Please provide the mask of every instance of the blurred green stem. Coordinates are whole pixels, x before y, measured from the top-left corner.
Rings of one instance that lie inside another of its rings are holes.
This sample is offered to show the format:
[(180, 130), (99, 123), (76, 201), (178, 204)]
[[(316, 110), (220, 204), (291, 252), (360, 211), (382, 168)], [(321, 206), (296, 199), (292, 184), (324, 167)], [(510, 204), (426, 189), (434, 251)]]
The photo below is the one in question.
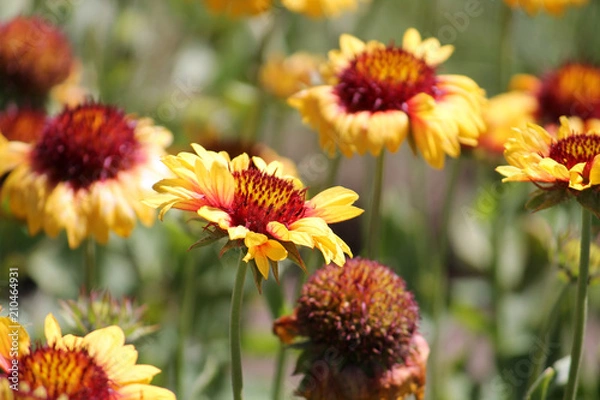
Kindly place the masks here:
[(545, 365), (548, 354), (549, 342), (559, 317), (559, 311), (564, 302), (564, 298), (569, 289), (570, 285), (566, 284), (561, 289), (552, 307), (546, 317), (541, 330), (540, 342), (536, 346), (536, 351), (532, 359), (533, 363), (532, 371), (529, 380), (528, 388), (532, 394), (535, 389), (536, 381), (539, 380), (542, 373), (542, 369)]
[(84, 251), (85, 275), (84, 282), (86, 294), (90, 294), (93, 288), (97, 285), (96, 278), (96, 244), (94, 238), (90, 237), (86, 239)]
[(580, 259), (574, 320), (574, 334), (571, 355), (571, 359), (568, 382), (564, 396), (564, 400), (575, 400), (576, 397), (583, 345), (587, 315), (588, 291), (589, 261), (591, 234), (591, 225), (592, 213), (587, 209), (582, 206), (582, 221), (581, 236)]
[(282, 395), (283, 386), (283, 381), (286, 362), (285, 364), (287, 354), (285, 346), (283, 343), (280, 343), (277, 354), (276, 363), (276, 367), (273, 384), (272, 391), (272, 400), (280, 400)]
[(513, 14), (512, 8), (504, 4), (501, 4), (501, 17), (500, 36), (499, 40), (500, 44), (499, 49), (500, 49), (499, 58), (499, 73), (498, 77), (499, 81), (498, 91), (504, 91), (507, 89), (512, 69), (512, 36), (511, 32), (512, 28)]
[(241, 359), (241, 332), (240, 334), (242, 304), (244, 284), (247, 268), (247, 263), (242, 260), (240, 253), (233, 291), (232, 293), (230, 315), (230, 345), (232, 376), (232, 381), (233, 396), (234, 400), (242, 400), (243, 379)]
[(432, 316), (434, 325), (434, 329), (431, 350), (431, 359), (429, 363), (432, 369), (432, 399), (435, 400), (446, 398), (446, 392), (444, 389), (444, 373), (442, 363), (440, 359), (442, 347), (441, 339), (442, 323), (447, 295), (448, 287), (448, 281), (446, 268), (448, 241), (448, 229), (450, 214), (452, 209), (460, 171), (461, 159), (457, 158), (452, 164), (448, 183), (447, 183), (442, 212), (437, 244), (438, 248), (437, 258), (433, 259), (432, 284), (436, 285), (435, 289), (432, 294)]
[(383, 185), (383, 179), (385, 159), (385, 152), (383, 149), (381, 153), (376, 159), (376, 162), (372, 192), (369, 214), (368, 226), (366, 242), (366, 257), (375, 260), (378, 256), (379, 240), (379, 229), (381, 216), (380, 214)]
[(194, 308), (196, 288), (195, 271), (195, 259), (192, 257), (187, 257), (184, 262), (183, 281), (183, 291), (182, 293), (179, 327), (180, 340), (178, 340), (177, 358), (175, 365), (175, 378), (181, 395), (187, 391), (184, 376), (184, 371), (186, 363), (186, 355), (189, 349), (189, 342), (193, 325), (195, 319)]

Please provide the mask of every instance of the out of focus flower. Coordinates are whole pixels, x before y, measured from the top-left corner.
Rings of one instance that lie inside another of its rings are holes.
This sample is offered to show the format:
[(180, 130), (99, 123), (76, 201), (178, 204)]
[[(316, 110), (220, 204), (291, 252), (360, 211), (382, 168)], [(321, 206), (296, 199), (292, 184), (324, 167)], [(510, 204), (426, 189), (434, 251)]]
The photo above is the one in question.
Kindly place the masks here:
[(80, 62), (76, 61), (72, 65), (70, 72), (66, 80), (52, 88), (51, 93), (51, 97), (60, 104), (72, 107), (85, 103), (89, 99), (91, 95), (90, 91), (81, 85), (82, 66)]
[(0, 112), (0, 134), (8, 141), (15, 141), (33, 144), (40, 138), (45, 126), (47, 119), (45, 112), (37, 109), (26, 107), (19, 107), (12, 105), (5, 110)]
[(285, 99), (302, 89), (305, 89), (313, 83), (318, 75), (318, 68), (322, 61), (319, 57), (313, 55), (305, 52), (298, 52), (285, 58), (280, 55), (270, 56), (260, 70), (260, 83), (267, 91), (280, 98)]
[(414, 152), (420, 152), (427, 162), (435, 168), (443, 168), (446, 153), (452, 157), (460, 156), (461, 145), (475, 146), (479, 135), (484, 127), (481, 113), (484, 102), (484, 91), (470, 78), (459, 75), (437, 75), (436, 68), (450, 56), (453, 50), (452, 46), (440, 46), (438, 39), (430, 38), (422, 41), (419, 33), (414, 29), (408, 29), (404, 36), (402, 46), (387, 46), (377, 41), (363, 42), (349, 34), (342, 35), (340, 39), (340, 50), (329, 51), (329, 61), (322, 73), (328, 84), (302, 90), (289, 99), (289, 104), (299, 110), (305, 122), (319, 132), (321, 148), (332, 155), (338, 147), (345, 156), (368, 151), (377, 156), (384, 147), (394, 153), (406, 138)]
[(139, 202), (141, 198), (152, 193), (151, 184), (164, 174), (164, 167), (158, 159), (165, 154), (164, 148), (171, 142), (171, 134), (163, 128), (154, 126), (150, 119), (138, 119), (128, 116), (114, 107), (89, 103), (73, 108), (67, 107), (59, 114), (47, 122), (40, 138), (36, 143), (8, 142), (0, 136), (0, 175), (10, 171), (3, 186), (2, 195), (16, 217), (26, 219), (32, 235), (43, 229), (49, 236), (55, 237), (64, 228), (71, 248), (77, 247), (84, 238), (92, 236), (100, 243), (107, 243), (110, 230), (121, 236), (128, 236), (134, 228), (137, 217), (144, 225), (151, 225), (155, 219), (155, 211)]
[(600, 211), (600, 205), (597, 199), (600, 179), (600, 130), (585, 130), (582, 121), (577, 118), (560, 117), (561, 126), (554, 136), (538, 125), (530, 124), (524, 129), (514, 129), (514, 136), (507, 140), (504, 154), (509, 165), (496, 167), (496, 171), (505, 176), (503, 182), (514, 181), (533, 182), (540, 188), (539, 195), (531, 205), (536, 209), (545, 208), (565, 199), (570, 195), (574, 195), (581, 204), (597, 213)]
[(258, 15), (272, 8), (272, 0), (204, 0), (208, 8), (214, 12), (228, 15), (234, 17)]
[(589, 0), (504, 0), (506, 4), (514, 8), (522, 8), (530, 15), (534, 15), (541, 11), (544, 11), (550, 14), (557, 15), (561, 15), (566, 7), (573, 6), (579, 6), (587, 4)]
[(130, 298), (123, 298), (119, 299), (115, 298), (107, 291), (93, 291), (88, 294), (82, 293), (77, 300), (71, 300), (61, 301), (61, 304), (67, 315), (69, 321), (77, 334), (84, 335), (89, 333), (96, 329), (103, 328), (113, 325), (117, 325), (123, 330), (127, 342), (133, 342), (142, 337), (156, 331), (157, 326), (150, 326), (146, 324), (143, 319), (146, 308), (145, 306), (139, 306)]
[(310, 17), (316, 18), (321, 17), (334, 17), (345, 11), (354, 11), (357, 9), (359, 2), (367, 3), (371, 0), (282, 0), (282, 4), (291, 11), (298, 13), (304, 14)]
[[(69, 335), (63, 336), (60, 327), (51, 314), (46, 317), (45, 324), (46, 344), (32, 347), (27, 334), (23, 328), (6, 317), (0, 317), (0, 394), (3, 400), (62, 399), (86, 399), (109, 400), (125, 399), (138, 400), (149, 399), (164, 400), (175, 399), (175, 395), (169, 390), (150, 385), (151, 378), (161, 371), (152, 365), (136, 365), (138, 354), (133, 345), (125, 345), (123, 331), (116, 325), (94, 331), (84, 337)], [(20, 342), (17, 359), (11, 352), (11, 333), (18, 329)], [(19, 361), (16, 365), (13, 360)]]
[[(562, 275), (570, 282), (576, 282), (579, 274), (580, 253), (581, 241), (578, 239), (571, 238), (559, 244), (558, 253), (558, 258), (557, 262)], [(598, 283), (600, 280), (600, 248), (596, 243), (592, 242), (590, 244), (589, 267), (589, 275), (590, 283)]]
[[(304, 376), (297, 393), (308, 400), (343, 400), (402, 399), (412, 394), (418, 399), (423, 399), (426, 370), (426, 362), (429, 351), (427, 344), (417, 330), (419, 316), (418, 307), (412, 294), (406, 290), (404, 281), (388, 268), (374, 261), (356, 258), (347, 260), (343, 268), (329, 265), (317, 271), (305, 284), (292, 315), (279, 318), (274, 325), (274, 331), (284, 343), (293, 343), (296, 337), (301, 338), (297, 345), (303, 351), (296, 370)], [(319, 374), (317, 370), (323, 367), (326, 363), (327, 374)]]
[(46, 95), (52, 87), (62, 82), (68, 77), (73, 61), (70, 44), (61, 31), (41, 18), (37, 17), (18, 17), (0, 26), (0, 84), (2, 91), (16, 96), (33, 95)]
[(145, 203), (161, 209), (160, 218), (172, 207), (196, 213), (209, 224), (205, 230), (216, 238), (228, 236), (229, 241), (225, 248), (233, 246), (244, 246), (247, 250), (243, 260), (252, 264), (258, 288), (262, 278), (267, 279), (271, 267), (276, 278), (278, 261), (289, 258), (303, 267), (297, 245), (319, 249), (327, 261), (342, 265), (345, 260), (344, 253), (351, 255), (350, 249), (331, 229), (327, 224), (343, 221), (360, 215), (363, 211), (351, 205), (359, 198), (355, 192), (341, 187), (327, 189), (310, 200), (306, 200), (306, 190), (298, 179), (282, 174), (282, 164), (276, 161), (268, 164), (259, 157), (249, 157), (246, 153), (231, 159), (226, 152), (211, 152), (196, 144), (191, 144), (196, 154), (183, 152), (175, 156), (165, 156), (163, 161), (175, 175), (175, 179), (164, 179), (154, 185), (155, 190), (161, 194), (146, 199)]

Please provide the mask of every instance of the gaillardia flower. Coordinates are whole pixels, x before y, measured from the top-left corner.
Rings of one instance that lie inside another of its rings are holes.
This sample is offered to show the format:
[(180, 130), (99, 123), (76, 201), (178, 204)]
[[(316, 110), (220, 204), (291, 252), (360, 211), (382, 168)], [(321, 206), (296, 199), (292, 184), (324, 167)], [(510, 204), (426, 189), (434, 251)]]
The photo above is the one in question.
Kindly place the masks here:
[(11, 105), (5, 110), (0, 112), (0, 134), (8, 141), (16, 141), (28, 143), (34, 143), (40, 138), (45, 126), (47, 119), (45, 111), (27, 107), (18, 107)]
[(234, 17), (258, 15), (269, 10), (272, 6), (272, 0), (204, 0), (204, 1), (208, 8), (214, 12), (228, 15)]
[[(164, 400), (175, 399), (175, 395), (169, 390), (150, 385), (151, 378), (161, 371), (152, 365), (136, 365), (138, 354), (133, 345), (125, 345), (125, 337), (122, 330), (116, 325), (97, 330), (83, 337), (68, 335), (63, 336), (55, 318), (51, 314), (46, 317), (45, 324), (46, 344), (32, 347), (24, 329), (6, 317), (0, 317), (0, 386), (0, 393), (3, 400), (57, 400), (61, 399), (78, 400), (122, 400), (126, 399), (137, 400), (149, 399)], [(16, 326), (19, 330), (20, 343), (17, 357), (8, 351), (11, 347), (9, 334), (16, 331)]]
[(297, 92), (310, 86), (318, 75), (319, 67), (322, 61), (319, 57), (313, 55), (305, 52), (298, 52), (286, 57), (275, 55), (271, 56), (266, 60), (265, 64), (261, 66), (259, 74), (261, 86), (267, 91), (280, 98), (285, 99)]
[[(423, 399), (427, 360), (429, 348), (417, 330), (419, 316), (418, 307), (412, 294), (406, 288), (404, 281), (388, 268), (374, 261), (355, 258), (347, 260), (343, 268), (329, 265), (317, 271), (305, 284), (292, 315), (279, 318), (274, 325), (274, 331), (284, 343), (293, 343), (296, 337), (305, 338), (296, 345), (304, 351), (296, 371), (305, 374), (297, 393), (309, 400), (349, 400), (402, 399), (412, 394), (418, 399)], [(328, 363), (326, 376), (313, 377), (313, 369), (323, 368), (322, 362)]]
[(375, 41), (365, 43), (350, 35), (342, 35), (340, 39), (340, 50), (329, 51), (329, 61), (322, 72), (328, 84), (306, 89), (289, 98), (289, 104), (299, 110), (305, 122), (319, 132), (321, 148), (333, 155), (337, 147), (347, 157), (355, 153), (364, 154), (367, 150), (377, 156), (384, 147), (394, 153), (406, 138), (413, 150), (420, 152), (428, 163), (436, 168), (443, 168), (446, 153), (454, 158), (459, 156), (462, 144), (472, 146), (477, 145), (477, 139), (484, 126), (481, 114), (484, 101), (484, 92), (474, 81), (467, 77), (458, 75), (438, 75), (435, 68), (449, 57), (453, 50), (452, 45), (440, 46), (438, 39), (430, 38), (422, 41), (419, 33), (414, 29), (408, 29), (404, 36), (402, 46), (387, 46)]
[(62, 82), (68, 77), (73, 61), (70, 44), (62, 32), (52, 25), (38, 17), (18, 17), (0, 26), (0, 83), (3, 91), (18, 95), (44, 95), (54, 86)]
[(227, 247), (238, 245), (248, 248), (243, 261), (253, 261), (259, 273), (258, 277), (267, 279), (270, 265), (277, 277), (277, 262), (289, 257), (303, 267), (296, 245), (319, 249), (328, 263), (332, 261), (343, 266), (346, 254), (351, 255), (350, 249), (331, 229), (327, 224), (343, 221), (359, 215), (363, 211), (351, 205), (359, 198), (355, 192), (341, 187), (327, 189), (309, 200), (306, 199), (306, 190), (298, 179), (282, 174), (280, 162), (267, 163), (259, 157), (250, 157), (245, 153), (232, 159), (224, 152), (207, 151), (201, 145), (191, 144), (196, 154), (183, 152), (175, 156), (166, 156), (162, 160), (177, 177), (172, 179), (163, 179), (153, 186), (159, 194), (145, 200), (146, 204), (161, 208), (160, 219), (171, 207), (196, 213), (208, 223), (207, 230), (217, 237), (227, 236), (229, 240)]
[(0, 176), (10, 171), (2, 188), (2, 198), (7, 199), (10, 209), (16, 217), (26, 219), (30, 233), (35, 234), (43, 229), (49, 236), (54, 237), (62, 230), (66, 230), (69, 246), (75, 249), (85, 237), (94, 237), (99, 243), (107, 243), (110, 230), (121, 236), (128, 236), (134, 228), (137, 216), (144, 225), (151, 225), (155, 219), (154, 209), (142, 204), (140, 200), (152, 192), (151, 186), (154, 181), (164, 174), (164, 167), (159, 160), (165, 153), (164, 148), (171, 142), (171, 134), (163, 128), (154, 126), (150, 119), (137, 119), (126, 115), (116, 108), (99, 104), (89, 103), (72, 108), (66, 107), (62, 112), (47, 122), (39, 139), (32, 144), (16, 141), (7, 142), (0, 134)]
[(371, 0), (282, 0), (282, 4), (291, 11), (303, 14), (313, 18), (322, 17), (334, 17), (345, 11), (355, 11), (359, 2), (368, 2)]
[(540, 11), (544, 11), (554, 15), (561, 15), (566, 7), (573, 6), (579, 6), (587, 4), (589, 0), (504, 0), (509, 6), (515, 8), (519, 7), (524, 9), (529, 15), (535, 15)]
[(539, 195), (531, 205), (536, 209), (546, 208), (572, 195), (585, 207), (591, 208), (596, 214), (600, 209), (596, 206), (598, 195), (598, 186), (600, 182), (600, 130), (586, 130), (582, 121), (574, 117), (570, 119), (561, 116), (560, 121), (561, 125), (554, 136), (538, 125), (529, 124), (526, 129), (514, 129), (514, 136), (508, 139), (505, 145), (505, 157), (509, 165), (496, 167), (496, 171), (505, 176), (502, 182), (515, 181), (533, 182), (540, 188)]

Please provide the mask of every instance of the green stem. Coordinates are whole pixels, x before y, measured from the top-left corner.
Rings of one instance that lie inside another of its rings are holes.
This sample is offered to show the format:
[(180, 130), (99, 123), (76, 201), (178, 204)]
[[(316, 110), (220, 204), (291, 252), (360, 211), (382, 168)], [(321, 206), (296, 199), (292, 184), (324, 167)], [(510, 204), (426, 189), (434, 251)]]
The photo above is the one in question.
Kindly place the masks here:
[(378, 254), (380, 221), (381, 219), (380, 213), (383, 184), (383, 179), (385, 159), (385, 151), (382, 151), (376, 160), (375, 174), (372, 193), (369, 216), (369, 222), (366, 241), (367, 246), (366, 251), (367, 258), (376, 259)]
[(438, 243), (438, 251), (437, 258), (433, 260), (432, 283), (437, 287), (433, 292), (432, 305), (432, 316), (434, 324), (434, 337), (432, 341), (431, 357), (432, 375), (433, 382), (432, 387), (432, 399), (436, 400), (445, 397), (443, 387), (443, 369), (440, 360), (440, 355), (442, 348), (441, 338), (442, 324), (442, 319), (444, 312), (448, 288), (448, 284), (446, 270), (444, 267), (446, 265), (448, 242), (448, 232), (449, 219), (457, 186), (460, 169), (460, 158), (453, 162), (448, 183), (446, 189), (442, 211)]
[(85, 290), (88, 295), (97, 284), (96, 279), (96, 244), (94, 239), (91, 237), (86, 240), (84, 251), (85, 278), (84, 279)]
[(588, 292), (589, 261), (591, 234), (591, 222), (592, 216), (590, 211), (582, 207), (582, 222), (580, 259), (574, 320), (574, 335), (571, 353), (571, 359), (568, 382), (564, 396), (564, 400), (575, 400), (577, 391), (578, 381), (580, 368), (587, 314)]
[(234, 400), (242, 400), (243, 379), (241, 359), (241, 336), (240, 332), (241, 320), (241, 314), (243, 294), (244, 284), (247, 268), (247, 263), (242, 260), (241, 255), (238, 264), (232, 296), (230, 314), (230, 346), (232, 370), (232, 382), (233, 396)]
[(508, 84), (512, 70), (512, 37), (511, 33), (512, 27), (513, 13), (512, 9), (504, 4), (500, 4), (502, 8), (501, 13), (501, 17), (500, 36), (499, 40), (500, 44), (499, 49), (500, 49), (499, 58), (499, 70), (498, 79), (499, 84), (498, 91), (504, 91), (508, 86)]
[(179, 388), (179, 394), (184, 393), (187, 389), (186, 383), (184, 377), (184, 370), (186, 363), (186, 355), (189, 349), (188, 345), (191, 335), (194, 320), (195, 320), (194, 310), (196, 287), (194, 257), (188, 257), (184, 263), (183, 280), (183, 289), (179, 319), (180, 340), (178, 342), (177, 357), (175, 367), (175, 376), (176, 382)]
[(276, 366), (273, 385), (272, 390), (272, 400), (280, 400), (282, 395), (283, 385), (283, 381), (285, 369), (287, 352), (284, 344), (280, 343), (277, 355), (276, 362)]
[(532, 372), (529, 379), (530, 392), (533, 394), (535, 382), (540, 376), (548, 355), (549, 342), (559, 317), (559, 311), (564, 302), (564, 298), (570, 286), (567, 284), (562, 287), (543, 324), (541, 331), (541, 343), (536, 347), (536, 351), (532, 359), (533, 363)]

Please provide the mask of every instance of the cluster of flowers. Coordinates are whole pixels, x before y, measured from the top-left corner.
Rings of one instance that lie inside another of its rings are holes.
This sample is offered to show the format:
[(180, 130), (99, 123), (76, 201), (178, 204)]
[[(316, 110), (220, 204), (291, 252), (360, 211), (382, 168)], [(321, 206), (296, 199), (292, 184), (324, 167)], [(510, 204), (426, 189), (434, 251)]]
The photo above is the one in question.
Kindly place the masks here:
[[(26, 221), (31, 235), (43, 231), (52, 238), (65, 230), (70, 248), (77, 248), (86, 237), (106, 244), (110, 232), (126, 238), (139, 220), (145, 225), (153, 224), (157, 207), (160, 219), (172, 208), (192, 212), (206, 222), (205, 234), (199, 244), (226, 237), (225, 250), (240, 248), (255, 277), (258, 289), (271, 272), (277, 279), (279, 262), (288, 259), (305, 268), (298, 246), (319, 250), (327, 264), (305, 284), (293, 314), (276, 320), (274, 330), (284, 343), (293, 343), (296, 337), (304, 338), (301, 371), (305, 374), (297, 393), (308, 399), (357, 399), (423, 397), (428, 346), (418, 331), (419, 314), (417, 304), (401, 278), (376, 261), (352, 257), (352, 250), (328, 225), (359, 216), (363, 211), (353, 205), (359, 195), (343, 187), (331, 187), (309, 199), (303, 183), (281, 161), (267, 161), (255, 154), (212, 151), (192, 143), (193, 152), (166, 155), (172, 134), (149, 119), (131, 116), (112, 106), (87, 100), (76, 84), (77, 67), (65, 37), (41, 19), (20, 17), (0, 27), (0, 81), (5, 89), (0, 117), (0, 159), (1, 195), (13, 216)], [(324, 62), (301, 53), (266, 65), (261, 76), (276, 94), (289, 97), (288, 104), (299, 111), (305, 123), (318, 132), (321, 148), (330, 155), (338, 151), (347, 156), (397, 151), (404, 141), (432, 167), (442, 169), (447, 155), (454, 158), (480, 144), (491, 151), (503, 150), (509, 165), (497, 168), (507, 181), (533, 181), (542, 189), (536, 208), (547, 207), (572, 195), (584, 206), (598, 212), (597, 189), (600, 182), (600, 121), (600, 67), (574, 61), (540, 78), (518, 76), (511, 91), (486, 103), (484, 91), (467, 76), (438, 74), (438, 68), (453, 53), (453, 46), (442, 46), (436, 38), (423, 39), (415, 29), (408, 29), (398, 47), (342, 34), (339, 50), (332, 50)], [(10, 360), (4, 340), (11, 321), (0, 317), (0, 393), (5, 399), (54, 398), (85, 399), (170, 399), (174, 393), (149, 384), (158, 369), (137, 363), (137, 351), (125, 342), (123, 330), (115, 325), (94, 331), (83, 337), (64, 335), (51, 314), (45, 322), (46, 344), (33, 348), (24, 330), (19, 345), (19, 392), (12, 391), (6, 378)], [(281, 1), (290, 10), (313, 16), (330, 16), (357, 6), (359, 1), (343, 0)], [(209, 8), (237, 16), (264, 12), (273, 6), (270, 0), (205, 1)], [(540, 1), (507, 1), (511, 6), (521, 5), (532, 13), (543, 7), (552, 13), (575, 1)], [(51, 91), (64, 106), (57, 115), (46, 117), (42, 107)], [(321, 359), (333, 360), (328, 376), (315, 382), (312, 367)], [(318, 67), (322, 84), (310, 85)], [(276, 72), (286, 79), (268, 80)]]

